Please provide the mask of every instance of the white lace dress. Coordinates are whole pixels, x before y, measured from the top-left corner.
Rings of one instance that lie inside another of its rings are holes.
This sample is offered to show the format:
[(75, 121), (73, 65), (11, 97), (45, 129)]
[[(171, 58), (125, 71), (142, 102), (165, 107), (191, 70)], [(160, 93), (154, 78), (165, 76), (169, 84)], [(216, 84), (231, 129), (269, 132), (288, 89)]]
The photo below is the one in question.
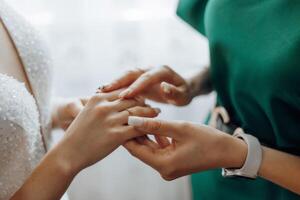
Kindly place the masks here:
[(18, 15), (2, 0), (0, 0), (0, 17), (8, 32), (15, 46), (23, 65), (34, 95), (32, 96), (27, 90), (24, 84), (9, 76), (0, 73), (0, 200), (7, 200), (19, 189), (46, 152), (49, 139), (50, 128), (49, 127), (51, 118), (50, 115), (50, 90), (52, 74), (50, 64), (49, 54), (43, 43), (37, 33), (23, 18)]

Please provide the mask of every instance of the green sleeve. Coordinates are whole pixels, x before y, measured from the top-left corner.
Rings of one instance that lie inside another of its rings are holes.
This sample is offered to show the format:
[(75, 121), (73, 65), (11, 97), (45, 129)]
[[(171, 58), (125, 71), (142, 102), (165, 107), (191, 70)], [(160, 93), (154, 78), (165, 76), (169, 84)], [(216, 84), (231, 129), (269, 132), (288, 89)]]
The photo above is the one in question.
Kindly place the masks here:
[(198, 31), (204, 35), (205, 35), (204, 16), (206, 4), (207, 4), (208, 0), (180, 0), (178, 6), (177, 11), (177, 15), (193, 27)]

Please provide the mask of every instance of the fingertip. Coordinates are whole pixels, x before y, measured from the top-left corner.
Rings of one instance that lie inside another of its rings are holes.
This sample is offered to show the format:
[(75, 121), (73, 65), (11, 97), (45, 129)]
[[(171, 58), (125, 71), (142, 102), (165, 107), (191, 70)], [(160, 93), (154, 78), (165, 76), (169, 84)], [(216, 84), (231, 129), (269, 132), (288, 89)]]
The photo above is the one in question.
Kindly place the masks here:
[(100, 90), (102, 92), (108, 92), (112, 89), (112, 85), (110, 84), (105, 84), (101, 86), (97, 89)]
[(159, 114), (161, 113), (161, 109), (159, 108), (153, 108), (156, 113)]

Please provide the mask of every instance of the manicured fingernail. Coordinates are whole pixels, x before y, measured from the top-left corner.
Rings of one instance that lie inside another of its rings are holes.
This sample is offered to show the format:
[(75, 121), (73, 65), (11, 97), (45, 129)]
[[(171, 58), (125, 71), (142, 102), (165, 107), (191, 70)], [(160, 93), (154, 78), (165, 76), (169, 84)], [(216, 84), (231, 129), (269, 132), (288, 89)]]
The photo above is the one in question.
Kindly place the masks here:
[(96, 94), (98, 94), (102, 92), (102, 90), (97, 89), (96, 92)]
[(130, 116), (128, 119), (128, 125), (132, 126), (136, 126), (137, 127), (142, 126), (143, 123), (143, 119), (139, 117)]
[(132, 91), (128, 89), (126, 90), (125, 90), (119, 94), (119, 97), (122, 98), (126, 97), (126, 96)]
[(177, 105), (176, 101), (172, 100), (167, 100), (167, 103), (170, 104)]
[(102, 85), (104, 86), (100, 86), (98, 89), (99, 91), (103, 91), (107, 89), (109, 87), (106, 85)]
[(157, 114), (161, 113), (161, 109), (159, 108), (153, 108)]
[(167, 83), (164, 82), (161, 84), (163, 89), (164, 93), (170, 94), (171, 92), (171, 90)]

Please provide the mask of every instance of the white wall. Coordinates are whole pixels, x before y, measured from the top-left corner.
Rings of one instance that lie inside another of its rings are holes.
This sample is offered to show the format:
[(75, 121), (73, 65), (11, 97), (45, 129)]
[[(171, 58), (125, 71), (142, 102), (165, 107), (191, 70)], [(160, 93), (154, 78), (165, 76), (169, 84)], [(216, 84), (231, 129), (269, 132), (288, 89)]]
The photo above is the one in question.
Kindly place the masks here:
[[(93, 93), (98, 86), (110, 81), (128, 68), (168, 64), (180, 73), (184, 75), (200, 69), (203, 64), (208, 62), (207, 41), (181, 21), (174, 14), (177, 1), (173, 0), (60, 0), (10, 0), (11, 4), (15, 7), (43, 33), (52, 51), (56, 74), (54, 86), (57, 94), (64, 97), (87, 95)], [(124, 149), (120, 148), (110, 156), (94, 166), (82, 172), (73, 182), (69, 191), (70, 198), (76, 200), (87, 199), (91, 200), (95, 199), (152, 200), (178, 200), (189, 199), (189, 187), (187, 179), (183, 178), (172, 182), (166, 182), (161, 179), (158, 174), (151, 169), (130, 156)], [(213, 103), (213, 95), (199, 98), (189, 106), (184, 108), (176, 108), (172, 106), (158, 105), (163, 111), (161, 117), (167, 119), (177, 119), (201, 122)]]

